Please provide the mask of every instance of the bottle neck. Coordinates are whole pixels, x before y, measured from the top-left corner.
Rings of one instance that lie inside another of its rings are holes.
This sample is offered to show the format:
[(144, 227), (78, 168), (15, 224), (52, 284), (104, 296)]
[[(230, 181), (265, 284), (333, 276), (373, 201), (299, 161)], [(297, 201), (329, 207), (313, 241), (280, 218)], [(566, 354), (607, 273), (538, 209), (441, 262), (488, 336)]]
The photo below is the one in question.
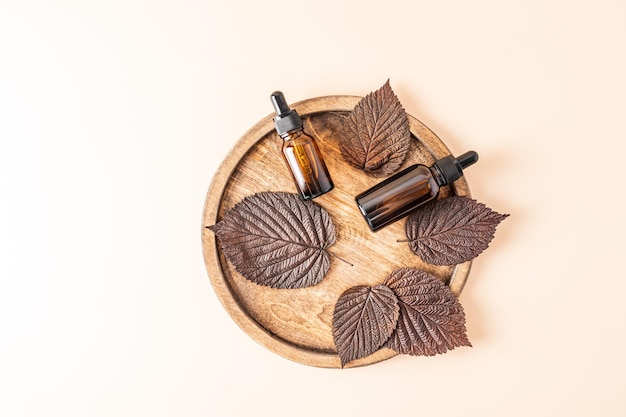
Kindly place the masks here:
[(290, 130), (280, 135), (283, 140), (286, 141), (295, 139), (300, 136), (304, 134), (305, 134), (302, 127), (291, 130)]
[(435, 179), (439, 186), (443, 186), (448, 184), (448, 182), (446, 178), (443, 174), (441, 170), (437, 165), (438, 164), (434, 164), (430, 169)]

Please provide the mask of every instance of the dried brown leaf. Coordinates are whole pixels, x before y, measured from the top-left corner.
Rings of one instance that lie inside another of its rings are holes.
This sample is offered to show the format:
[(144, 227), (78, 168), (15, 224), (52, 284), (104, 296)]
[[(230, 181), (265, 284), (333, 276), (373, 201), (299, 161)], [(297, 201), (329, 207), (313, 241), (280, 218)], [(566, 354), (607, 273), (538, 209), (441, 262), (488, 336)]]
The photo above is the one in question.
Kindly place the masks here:
[(396, 329), (385, 344), (385, 346), (403, 354), (426, 356), (441, 354), (460, 346), (471, 346), (466, 334), (465, 319), (463, 308), (447, 286), (435, 277), (423, 271), (411, 268), (402, 268), (391, 273), (383, 284), (391, 288), (398, 298), (400, 312)]
[(315, 285), (323, 279), (330, 267), (330, 257), (326, 249), (334, 243), (336, 238), (335, 227), (328, 212), (315, 202), (302, 200), (295, 194), (279, 192), (262, 192), (247, 197), (236, 205), (215, 225), (208, 227), (217, 234), (225, 256), (246, 279), (261, 285), (277, 288), (301, 288)]
[(509, 214), (500, 214), (470, 198), (458, 196), (452, 196), (428, 204), (411, 214), (406, 223), (406, 232), (411, 250), (426, 262), (435, 265), (453, 265), (473, 259), (486, 249), (493, 238), (496, 227)]
[(365, 286), (353, 287), (345, 291), (336, 302), (333, 318), (333, 335), (338, 354), (341, 360), (342, 367), (350, 361), (369, 355), (381, 347), (393, 332), (397, 322), (399, 312), (397, 299), (392, 290), (382, 284), (373, 287)]
[(358, 103), (353, 110), (344, 120), (344, 133), (340, 140), (340, 148), (345, 160), (352, 165), (378, 177), (386, 176), (396, 171), (403, 163), (410, 145), (410, 130), (407, 116), (400, 102), (387, 81), (380, 89), (369, 94)]

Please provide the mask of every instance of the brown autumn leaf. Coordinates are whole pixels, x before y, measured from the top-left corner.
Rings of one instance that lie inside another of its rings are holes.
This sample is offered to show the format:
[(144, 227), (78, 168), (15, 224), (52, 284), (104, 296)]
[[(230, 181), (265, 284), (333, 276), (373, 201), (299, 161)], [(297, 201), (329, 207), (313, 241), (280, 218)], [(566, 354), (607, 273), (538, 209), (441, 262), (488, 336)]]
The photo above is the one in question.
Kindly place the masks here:
[(369, 94), (358, 103), (350, 114), (344, 119), (343, 126), (344, 133), (339, 142), (344, 159), (350, 164), (378, 177), (386, 176), (396, 171), (404, 161), (410, 145), (410, 133), (408, 119), (404, 109), (391, 87), (388, 80), (380, 89)]
[(426, 262), (435, 265), (453, 265), (473, 259), (486, 249), (493, 238), (496, 226), (509, 215), (500, 214), (470, 198), (458, 196), (451, 196), (428, 204), (413, 212), (407, 220), (405, 230), (411, 250)]
[(330, 267), (330, 257), (326, 249), (334, 243), (336, 238), (335, 227), (328, 212), (315, 202), (302, 200), (295, 194), (279, 192), (261, 192), (245, 198), (226, 213), (218, 223), (207, 227), (215, 232), (220, 242), (224, 255), (246, 279), (261, 285), (277, 288), (301, 288), (315, 285), (323, 279)]
[(423, 271), (411, 268), (402, 268), (391, 273), (384, 283), (395, 293), (398, 299), (400, 312), (396, 329), (384, 345), (400, 353), (418, 356), (433, 356), (437, 354), (441, 354), (460, 346), (471, 346), (466, 334), (464, 309), (449, 288), (435, 277)]
[(333, 336), (342, 367), (350, 361), (369, 355), (381, 347), (393, 332), (397, 322), (399, 313), (398, 300), (391, 289), (383, 285), (372, 286), (374, 287), (364, 286), (353, 287), (345, 291), (339, 298), (336, 303), (333, 316)]

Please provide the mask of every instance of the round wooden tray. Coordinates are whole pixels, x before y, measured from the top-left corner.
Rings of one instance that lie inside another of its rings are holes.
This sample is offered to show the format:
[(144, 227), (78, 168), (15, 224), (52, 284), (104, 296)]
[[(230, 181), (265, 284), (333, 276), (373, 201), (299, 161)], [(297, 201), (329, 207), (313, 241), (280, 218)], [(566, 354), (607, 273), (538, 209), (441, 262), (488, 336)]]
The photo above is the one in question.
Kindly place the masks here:
[[(269, 115), (254, 126), (240, 139), (217, 171), (206, 197), (202, 225), (202, 240), (205, 263), (211, 282), (218, 297), (234, 321), (252, 338), (270, 350), (294, 361), (313, 366), (336, 368), (341, 367), (332, 336), (332, 316), (335, 303), (342, 292), (354, 285), (379, 285), (392, 270), (403, 267), (416, 267), (427, 271), (442, 279), (458, 297), (469, 275), (471, 261), (451, 267), (427, 265), (410, 250), (407, 244), (396, 242), (405, 237), (403, 219), (375, 233), (370, 231), (355, 203), (354, 196), (381, 181), (346, 163), (341, 154), (337, 140), (338, 124), (342, 115), (351, 111), (361, 98), (352, 96), (327, 96), (307, 100), (291, 105), (303, 118), (305, 130), (317, 138), (319, 146), (335, 184), (332, 191), (314, 200), (330, 213), (337, 228), (337, 241), (328, 251), (350, 262), (353, 266), (331, 257), (331, 267), (326, 277), (316, 286), (300, 289), (276, 289), (260, 286), (243, 278), (225, 258), (213, 232), (204, 227), (218, 222), (228, 210), (245, 197), (261, 191), (297, 192), (281, 153), (282, 140), (274, 132), (273, 115)], [(437, 136), (414, 117), (409, 116), (410, 129), (414, 139), (403, 167), (416, 163), (430, 165), (436, 160), (451, 153)], [(371, 355), (349, 363), (348, 367), (372, 364), (395, 356), (395, 352), (384, 348)], [(442, 187), (442, 196), (452, 194), (469, 196), (469, 187), (462, 177), (450, 187)]]

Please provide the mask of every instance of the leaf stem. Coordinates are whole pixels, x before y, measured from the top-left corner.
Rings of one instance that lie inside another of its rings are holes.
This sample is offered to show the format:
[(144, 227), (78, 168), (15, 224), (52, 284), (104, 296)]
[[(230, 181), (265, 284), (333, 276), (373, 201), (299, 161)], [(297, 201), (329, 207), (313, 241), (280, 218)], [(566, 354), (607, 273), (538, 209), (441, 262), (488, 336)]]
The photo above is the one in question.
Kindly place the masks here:
[(353, 264), (346, 260), (333, 253), (329, 251), (328, 250), (329, 255), (345, 263), (346, 263), (352, 267), (354, 266)]

